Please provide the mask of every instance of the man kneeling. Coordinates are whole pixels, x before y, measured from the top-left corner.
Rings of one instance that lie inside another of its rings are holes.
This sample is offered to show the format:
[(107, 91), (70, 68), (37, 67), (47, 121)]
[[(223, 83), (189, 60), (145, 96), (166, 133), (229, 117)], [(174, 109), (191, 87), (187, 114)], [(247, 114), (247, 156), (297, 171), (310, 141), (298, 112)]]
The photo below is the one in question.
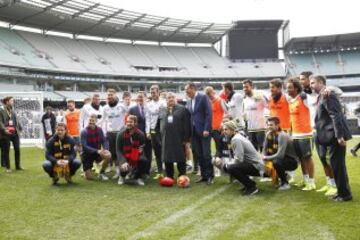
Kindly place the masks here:
[(119, 186), (125, 183), (125, 181), (131, 183), (133, 179), (137, 185), (143, 186), (145, 184), (141, 177), (145, 174), (147, 163), (146, 157), (144, 156), (143, 149), (145, 142), (145, 138), (144, 134), (136, 127), (137, 123), (137, 117), (133, 115), (129, 115), (127, 118), (126, 126), (119, 132), (116, 138), (116, 147), (117, 161), (119, 161), (120, 176), (118, 182)]
[(77, 170), (81, 165), (80, 161), (76, 160), (75, 142), (71, 137), (67, 135), (67, 129), (66, 124), (62, 123), (58, 123), (56, 127), (56, 132), (54, 136), (47, 142), (46, 147), (46, 159), (43, 164), (43, 168), (46, 173), (53, 179), (53, 184), (56, 185), (59, 180), (59, 177), (64, 176), (66, 181), (71, 184), (71, 176), (73, 176)]
[(243, 191), (243, 195), (253, 195), (259, 192), (255, 182), (248, 177), (251, 176), (267, 176), (265, 173), (265, 167), (260, 154), (256, 150), (250, 141), (241, 133), (236, 133), (237, 125), (233, 120), (228, 122), (224, 123), (223, 127), (224, 133), (227, 138), (231, 139), (231, 146), (233, 150), (234, 158), (234, 163), (226, 163), (218, 157), (214, 162), (214, 165), (219, 168), (222, 169), (240, 182), (244, 185)]
[(88, 126), (82, 130), (81, 135), (81, 140), (82, 150), (81, 154), (84, 173), (85, 171), (85, 176), (87, 180), (92, 180), (91, 170), (93, 166), (94, 161), (98, 163), (102, 162), (100, 171), (99, 176), (100, 179), (105, 181), (109, 179), (105, 174), (105, 170), (111, 158), (111, 154), (108, 150), (108, 144), (104, 136), (102, 129), (96, 125), (97, 121), (98, 115), (94, 114), (91, 114), (89, 120)]
[(265, 139), (263, 151), (263, 157), (264, 161), (271, 161), (281, 181), (280, 185), (279, 190), (287, 190), (291, 188), (288, 182), (287, 176), (285, 171), (293, 171), (297, 169), (298, 163), (298, 159), (291, 139), (288, 134), (281, 130), (280, 126), (280, 122), (279, 118), (275, 117), (270, 117), (267, 121), (268, 131)]

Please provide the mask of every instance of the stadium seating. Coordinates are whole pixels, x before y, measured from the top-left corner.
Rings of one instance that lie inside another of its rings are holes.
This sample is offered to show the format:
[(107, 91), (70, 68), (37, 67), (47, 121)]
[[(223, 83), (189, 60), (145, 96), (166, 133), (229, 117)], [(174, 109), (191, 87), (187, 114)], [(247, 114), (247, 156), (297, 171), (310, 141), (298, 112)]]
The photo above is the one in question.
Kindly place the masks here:
[(85, 73), (115, 75), (154, 77), (180, 77), (217, 78), (258, 77), (278, 77), (285, 76), (285, 71), (281, 64), (276, 62), (248, 63), (232, 63), (226, 58), (219, 55), (213, 47), (199, 47), (165, 46), (132, 44), (109, 42), (104, 42), (89, 40), (75, 40), (68, 38), (57, 36), (43, 35), (36, 33), (21, 31), (16, 31), (3, 28), (0, 28), (0, 51), (1, 55), (0, 64), (11, 66), (19, 66), (29, 68), (37, 68), (64, 72)]

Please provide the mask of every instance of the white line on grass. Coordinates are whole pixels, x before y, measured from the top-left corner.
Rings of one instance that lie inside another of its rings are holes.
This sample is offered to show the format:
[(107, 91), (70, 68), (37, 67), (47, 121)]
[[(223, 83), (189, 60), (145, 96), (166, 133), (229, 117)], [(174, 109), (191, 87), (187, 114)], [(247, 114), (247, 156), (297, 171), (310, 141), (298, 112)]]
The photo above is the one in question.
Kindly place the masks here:
[(220, 188), (219, 188), (210, 194), (202, 198), (201, 199), (185, 208), (174, 213), (168, 217), (162, 220), (163, 221), (156, 222), (156, 226), (155, 224), (150, 226), (142, 231), (137, 233), (134, 235), (128, 238), (129, 240), (144, 238), (150, 236), (157, 231), (164, 227), (168, 226), (168, 225), (176, 223), (178, 219), (192, 213), (194, 209), (204, 204), (221, 193), (223, 192), (231, 186), (227, 185)]

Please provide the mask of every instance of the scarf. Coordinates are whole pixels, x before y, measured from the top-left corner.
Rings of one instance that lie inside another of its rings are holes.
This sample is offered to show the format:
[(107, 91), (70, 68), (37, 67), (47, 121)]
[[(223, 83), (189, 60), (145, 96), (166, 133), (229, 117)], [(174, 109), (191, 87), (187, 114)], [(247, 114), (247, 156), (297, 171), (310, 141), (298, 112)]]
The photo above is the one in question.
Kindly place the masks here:
[(271, 155), (275, 154), (278, 150), (278, 138), (279, 132), (274, 132), (276, 133), (271, 133), (267, 135), (267, 145), (265, 146), (266, 148), (266, 155)]
[(129, 164), (130, 166), (135, 167), (139, 164), (138, 163), (140, 152), (140, 136), (139, 131), (141, 130), (135, 129), (134, 133), (130, 134), (129, 130), (125, 131), (122, 136), (122, 140), (124, 143), (121, 150), (125, 158)]
[(97, 127), (96, 126), (93, 130), (92, 128), (88, 126), (86, 129), (87, 137), (87, 143), (93, 148), (97, 149), (101, 149), (101, 141), (100, 132), (101, 130)]
[[(266, 148), (266, 155), (271, 155), (275, 154), (278, 150), (278, 141), (279, 131), (276, 131), (278, 132), (268, 134), (267, 137), (267, 145), (265, 146)], [(265, 161), (265, 167), (266, 171), (272, 179), (273, 186), (278, 184), (278, 176), (274, 167), (272, 161)]]

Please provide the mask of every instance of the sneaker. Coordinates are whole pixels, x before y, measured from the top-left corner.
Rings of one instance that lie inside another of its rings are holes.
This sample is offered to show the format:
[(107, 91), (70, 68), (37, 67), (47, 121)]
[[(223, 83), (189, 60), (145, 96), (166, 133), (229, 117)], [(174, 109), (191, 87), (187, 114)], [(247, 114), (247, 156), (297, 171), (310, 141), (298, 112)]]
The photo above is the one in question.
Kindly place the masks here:
[(294, 177), (287, 175), (289, 176), (288, 181), (289, 184), (294, 184), (295, 182), (295, 181)]
[(251, 196), (257, 194), (259, 192), (258, 188), (254, 187), (253, 188), (247, 189), (241, 194), (244, 196)]
[(288, 190), (292, 187), (288, 184), (286, 183), (282, 184), (278, 189), (279, 191), (283, 191)]
[(9, 167), (7, 170), (6, 168), (6, 173), (11, 173), (12, 171)]
[(100, 173), (99, 175), (99, 179), (103, 181), (108, 181), (109, 179), (104, 173)]
[(353, 157), (357, 157), (357, 154), (355, 150), (353, 149), (350, 150), (350, 151)]
[(260, 182), (270, 182), (273, 180), (270, 178), (266, 177), (262, 177), (261, 179), (260, 177)]
[(118, 185), (123, 185), (124, 183), (124, 178), (120, 176), (118, 179)]
[(159, 174), (156, 174), (153, 178), (154, 180), (158, 180), (159, 178), (163, 176), (164, 175), (157, 173)]
[(188, 164), (186, 164), (186, 172), (189, 173), (191, 172), (193, 168), (192, 165)]
[(139, 186), (144, 186), (145, 185), (144, 181), (140, 178), (139, 177), (136, 181), (136, 184)]
[(112, 170), (111, 166), (109, 166), (105, 169), (105, 173), (110, 173)]
[(294, 185), (298, 187), (305, 187), (306, 185), (307, 184), (303, 181), (301, 181), (294, 184)]
[(112, 179), (115, 180), (119, 178), (119, 174), (117, 173), (114, 174), (116, 175), (113, 175)]
[(315, 191), (318, 192), (327, 192), (329, 190), (330, 186), (328, 185), (324, 185), (324, 186), (317, 190)]
[(325, 196), (333, 196), (337, 194), (337, 188), (335, 187), (329, 186), (328, 190), (325, 192)]
[(315, 183), (306, 183), (304, 188), (302, 188), (302, 191), (311, 191), (316, 189), (316, 187)]

